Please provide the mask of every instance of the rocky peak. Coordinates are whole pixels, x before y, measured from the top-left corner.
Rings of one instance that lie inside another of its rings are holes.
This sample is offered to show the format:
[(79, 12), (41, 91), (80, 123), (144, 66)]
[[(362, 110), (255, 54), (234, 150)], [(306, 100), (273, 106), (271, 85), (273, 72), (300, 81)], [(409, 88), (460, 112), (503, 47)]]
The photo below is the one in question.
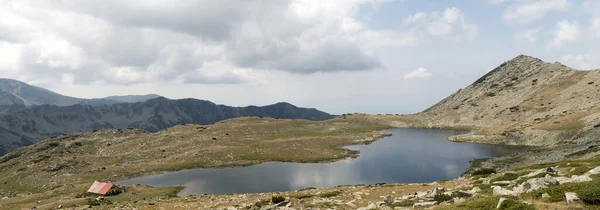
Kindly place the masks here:
[[(580, 109), (586, 110), (596, 105), (598, 96), (594, 82), (597, 76), (592, 71), (577, 71), (558, 62), (550, 63), (534, 57), (521, 55), (503, 63), (493, 70), (489, 72), (469, 86), (448, 97), (425, 111), (438, 113), (437, 117), (445, 119), (451, 124), (455, 124), (483, 126), (488, 126), (495, 123), (507, 127), (529, 119), (532, 124), (541, 124), (545, 118), (549, 123), (560, 121), (555, 119), (549, 120), (553, 116), (558, 115), (565, 110)], [(573, 104), (573, 100), (581, 101)], [(438, 114), (442, 112), (444, 116)]]

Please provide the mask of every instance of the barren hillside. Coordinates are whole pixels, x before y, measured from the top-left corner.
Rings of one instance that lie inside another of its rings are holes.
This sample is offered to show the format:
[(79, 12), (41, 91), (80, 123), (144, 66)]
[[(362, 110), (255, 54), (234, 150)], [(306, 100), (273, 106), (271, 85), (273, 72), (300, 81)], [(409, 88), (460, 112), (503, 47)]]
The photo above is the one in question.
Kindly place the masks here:
[(521, 55), (502, 64), (467, 87), (456, 92), (418, 115), (424, 117), (424, 126), (433, 127), (475, 127), (483, 129), (465, 138), (482, 138), (485, 134), (485, 140), (513, 143), (538, 145), (551, 144), (571, 139), (600, 126), (600, 70), (587, 71), (575, 70), (559, 63), (548, 63), (533, 57)]

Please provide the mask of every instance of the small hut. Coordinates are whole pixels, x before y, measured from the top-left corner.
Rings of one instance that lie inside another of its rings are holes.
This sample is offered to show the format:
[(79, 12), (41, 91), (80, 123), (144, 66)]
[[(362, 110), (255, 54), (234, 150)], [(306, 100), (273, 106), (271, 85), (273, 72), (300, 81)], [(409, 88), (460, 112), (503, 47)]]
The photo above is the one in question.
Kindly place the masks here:
[(95, 181), (88, 190), (87, 192), (89, 193), (101, 195), (106, 195), (114, 186), (113, 184), (109, 183), (105, 183), (97, 181)]

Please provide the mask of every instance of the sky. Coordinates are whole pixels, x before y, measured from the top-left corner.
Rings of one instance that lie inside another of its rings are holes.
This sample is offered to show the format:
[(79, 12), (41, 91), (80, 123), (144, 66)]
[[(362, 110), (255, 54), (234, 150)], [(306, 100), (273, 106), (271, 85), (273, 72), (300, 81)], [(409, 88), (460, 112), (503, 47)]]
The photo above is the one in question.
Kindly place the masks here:
[(94, 98), (112, 95), (145, 94), (154, 93), (170, 98), (196, 98), (233, 106), (266, 105), (284, 101), (300, 106), (316, 108), (331, 113), (412, 113), (421, 111), (469, 84), (502, 63), (522, 54), (538, 57), (547, 62), (560, 62), (573, 68), (587, 70), (600, 68), (600, 0), (285, 0), (172, 0), (88, 0), (0, 0), (0, 77), (16, 79), (66, 95), (85, 98)]

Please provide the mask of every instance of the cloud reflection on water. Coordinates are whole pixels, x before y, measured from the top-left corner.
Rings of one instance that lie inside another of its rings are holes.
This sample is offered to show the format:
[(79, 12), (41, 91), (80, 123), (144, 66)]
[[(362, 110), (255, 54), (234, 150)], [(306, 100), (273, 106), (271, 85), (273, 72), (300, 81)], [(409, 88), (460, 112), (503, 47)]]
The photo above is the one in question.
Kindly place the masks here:
[(199, 169), (173, 172), (157, 175), (136, 178), (119, 182), (123, 184), (131, 184), (135, 183), (159, 186), (171, 186), (182, 185), (186, 188), (179, 195), (210, 193), (218, 194), (264, 192), (295, 190), (310, 187), (327, 187), (352, 184), (399, 183), (430, 182), (445, 178), (456, 178), (469, 167), (469, 161), (473, 159), (507, 154), (514, 150), (502, 146), (494, 145), (449, 142), (445, 139), (456, 131), (424, 129), (392, 129), (393, 136), (385, 138), (370, 145), (348, 147), (360, 151), (360, 157), (355, 159), (347, 159), (331, 163), (317, 164), (307, 164), (274, 162), (245, 167), (217, 169)]

